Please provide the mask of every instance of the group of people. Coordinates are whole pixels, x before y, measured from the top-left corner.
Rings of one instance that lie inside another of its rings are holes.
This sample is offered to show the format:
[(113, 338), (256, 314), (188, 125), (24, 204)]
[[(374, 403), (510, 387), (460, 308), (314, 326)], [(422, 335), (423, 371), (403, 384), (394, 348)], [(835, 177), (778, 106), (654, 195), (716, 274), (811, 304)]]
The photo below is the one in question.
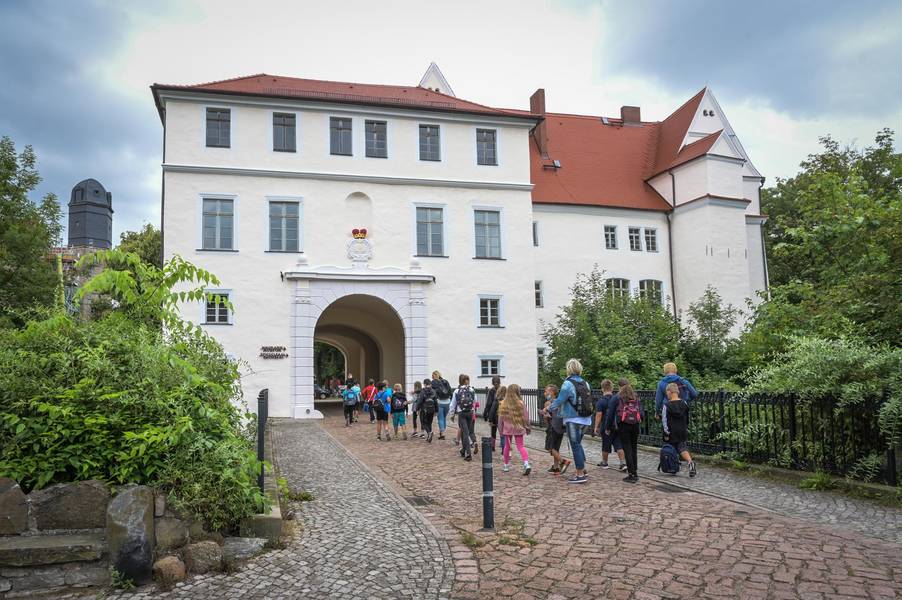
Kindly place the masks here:
[[(575, 358), (566, 362), (567, 376), (560, 387), (549, 385), (544, 390), (544, 405), (539, 411), (546, 424), (545, 448), (554, 460), (547, 472), (562, 476), (573, 463), (575, 473), (567, 483), (578, 484), (587, 483), (586, 457), (582, 442), (586, 432), (602, 438), (602, 460), (596, 465), (604, 469), (611, 468), (608, 461), (612, 452), (616, 454), (626, 483), (638, 482), (637, 454), (639, 433), (643, 415), (637, 393), (628, 379), (620, 379), (615, 393), (613, 382), (607, 378), (600, 383), (601, 395), (596, 401), (589, 384), (582, 376), (583, 365)], [(478, 451), (475, 429), (480, 402), (467, 374), (460, 374), (457, 387), (453, 387), (437, 370), (430, 377), (416, 382), (409, 398), (401, 384), (371, 380), (361, 389), (350, 373), (342, 392), (346, 428), (357, 422), (361, 411), (368, 413), (370, 422), (375, 423), (377, 440), (408, 439), (407, 417), (410, 412), (413, 438), (422, 438), (431, 444), (434, 435), (433, 424), (437, 416), (439, 440), (444, 440), (449, 420), (458, 424), (455, 440), (461, 458), (469, 462)], [(523, 475), (529, 475), (531, 467), (524, 437), (531, 432), (529, 413), (518, 384), (501, 385), (501, 378), (494, 376), (486, 397), (483, 418), (490, 426), (492, 449), (499, 438), (502, 452), (502, 472), (510, 472), (512, 446), (516, 448), (521, 458)], [(690, 477), (696, 477), (697, 468), (688, 450), (689, 404), (698, 394), (688, 380), (678, 375), (675, 363), (667, 363), (656, 391), (654, 418), (662, 421), (665, 449), (669, 447), (687, 463)], [(560, 455), (561, 444), (566, 435), (574, 459), (565, 459)]]

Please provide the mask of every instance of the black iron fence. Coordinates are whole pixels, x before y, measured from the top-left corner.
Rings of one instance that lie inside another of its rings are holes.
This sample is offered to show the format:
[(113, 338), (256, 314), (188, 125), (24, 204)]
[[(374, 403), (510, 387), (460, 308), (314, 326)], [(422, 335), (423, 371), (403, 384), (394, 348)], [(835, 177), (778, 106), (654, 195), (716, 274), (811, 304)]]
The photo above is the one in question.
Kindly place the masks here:
[[(878, 426), (877, 415), (882, 399), (876, 398), (863, 409), (840, 408), (832, 398), (825, 398), (815, 401), (803, 401), (791, 394), (744, 394), (720, 391), (702, 393), (691, 403), (689, 423), (689, 451), (704, 454), (719, 454), (749, 462), (762, 463), (799, 470), (820, 470), (836, 474), (878, 479), (893, 485), (897, 484), (895, 452), (887, 450), (887, 443)], [(641, 389), (638, 393), (643, 411), (639, 443), (655, 446), (661, 446), (663, 433), (660, 420), (654, 417), (655, 391)], [(522, 394), (533, 425), (544, 427), (539, 411), (544, 403), (541, 389), (523, 389)], [(480, 389), (478, 394), (483, 407), (487, 389)], [(592, 391), (597, 398), (601, 391)]]

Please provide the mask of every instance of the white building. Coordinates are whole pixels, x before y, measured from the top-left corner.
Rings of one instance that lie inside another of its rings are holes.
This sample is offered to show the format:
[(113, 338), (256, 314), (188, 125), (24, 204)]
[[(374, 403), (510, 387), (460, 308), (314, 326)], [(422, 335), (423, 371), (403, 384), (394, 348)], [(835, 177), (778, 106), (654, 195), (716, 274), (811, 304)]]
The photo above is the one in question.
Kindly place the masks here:
[(462, 371), (481, 387), (496, 373), (525, 387), (535, 387), (541, 322), (552, 319), (577, 274), (599, 265), (626, 290), (639, 289), (672, 298), (680, 311), (712, 284), (735, 305), (766, 286), (757, 200), (761, 177), (752, 166), (709, 90), (704, 90), (662, 123), (640, 123), (638, 111), (625, 106), (621, 120), (546, 113), (542, 89), (532, 97), (530, 111), (492, 108), (457, 98), (434, 63), (417, 87), (343, 83), (259, 75), (190, 86), (155, 85), (151, 88), (164, 126), (163, 227), (165, 257), (177, 254), (218, 275), (222, 286), (209, 290), (227, 296), (235, 310), (211, 303), (183, 306), (185, 316), (203, 325), (233, 355), (246, 361), (254, 372), (243, 379), (245, 396), (252, 399), (263, 386), (269, 388), (271, 415), (313, 418), (314, 339), (338, 347), (356, 378), (383, 378), (411, 386), (438, 368), (453, 382)]

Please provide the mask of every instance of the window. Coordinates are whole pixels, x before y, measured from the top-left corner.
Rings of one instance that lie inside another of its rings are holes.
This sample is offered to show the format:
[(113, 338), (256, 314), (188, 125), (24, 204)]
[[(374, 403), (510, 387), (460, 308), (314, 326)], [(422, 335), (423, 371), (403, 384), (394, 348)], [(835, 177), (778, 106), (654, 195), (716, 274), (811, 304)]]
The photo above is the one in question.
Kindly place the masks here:
[(497, 358), (488, 358), (484, 359), (480, 359), (480, 376), (485, 377), (489, 377), (501, 374), (500, 369), (500, 364), (501, 360)]
[(475, 252), (476, 258), (501, 258), (500, 219), (500, 212), (491, 210), (476, 210), (474, 215), (475, 225)]
[(384, 121), (375, 121), (367, 120), (365, 123), (365, 155), (368, 157), (387, 158), (387, 123)]
[(296, 115), (291, 113), (273, 113), (273, 150), (281, 152), (296, 152)]
[(497, 153), (496, 138), (497, 132), (493, 129), (476, 129), (477, 141), (477, 165), (497, 165)]
[(348, 118), (330, 117), (330, 153), (333, 155), (352, 155), (352, 120)]
[(617, 250), (617, 237), (616, 226), (610, 225), (605, 225), (604, 230), (605, 248), (611, 250)]
[(232, 199), (219, 199), (205, 198), (203, 202), (202, 227), (202, 249), (209, 250), (233, 250), (233, 234), (234, 204)]
[(417, 256), (444, 256), (443, 241), (443, 209), (435, 207), (416, 207), (416, 216)]
[(630, 227), (628, 230), (630, 249), (632, 251), (642, 251), (640, 228), (636, 227)]
[(230, 147), (230, 109), (212, 108), (206, 108), (206, 147)]
[(542, 281), (535, 281), (535, 307), (543, 307), (543, 300)]
[(545, 369), (546, 365), (546, 349), (541, 347), (537, 348), (537, 370), (541, 373)]
[(269, 203), (270, 251), (279, 252), (299, 252), (299, 202), (280, 201)]
[(500, 327), (500, 298), (480, 298), (479, 303), (479, 321), (480, 327)]
[(420, 160), (433, 161), (440, 161), (440, 130), (438, 125), (419, 125)]
[(641, 280), (639, 283), (639, 296), (659, 304), (662, 303), (663, 298), (662, 293), (662, 282), (657, 280)]
[(606, 281), (606, 288), (609, 294), (610, 294), (615, 298), (628, 298), (630, 293), (629, 286), (629, 280), (620, 278), (611, 278)]
[(538, 222), (533, 220), (532, 225), (532, 237), (534, 246), (539, 246), (539, 241)]
[(205, 304), (205, 318), (204, 322), (207, 324), (229, 324), (230, 320), (229, 307), (228, 309), (229, 295), (227, 292), (221, 292), (216, 291), (208, 293)]
[(646, 251), (651, 252), (658, 252), (656, 229), (652, 229), (646, 228), (644, 231), (645, 243), (645, 247)]

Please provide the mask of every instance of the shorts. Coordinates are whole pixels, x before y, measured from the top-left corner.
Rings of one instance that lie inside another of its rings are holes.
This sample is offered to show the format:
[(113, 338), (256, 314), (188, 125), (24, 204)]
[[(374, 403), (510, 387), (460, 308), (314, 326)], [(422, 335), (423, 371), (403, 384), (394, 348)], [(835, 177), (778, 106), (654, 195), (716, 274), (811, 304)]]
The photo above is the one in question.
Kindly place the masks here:
[(618, 452), (622, 450), (622, 444), (618, 432), (614, 431), (609, 434), (605, 433), (602, 434), (602, 451), (608, 453), (612, 451)]
[(397, 427), (406, 425), (406, 414), (403, 412), (392, 412), (392, 419), (393, 427)]
[(554, 450), (559, 451), (564, 437), (564, 433), (557, 433), (549, 426), (546, 431), (545, 446), (546, 451)]
[(388, 420), (388, 413), (384, 412), (376, 412), (376, 419), (379, 421), (387, 422)]

